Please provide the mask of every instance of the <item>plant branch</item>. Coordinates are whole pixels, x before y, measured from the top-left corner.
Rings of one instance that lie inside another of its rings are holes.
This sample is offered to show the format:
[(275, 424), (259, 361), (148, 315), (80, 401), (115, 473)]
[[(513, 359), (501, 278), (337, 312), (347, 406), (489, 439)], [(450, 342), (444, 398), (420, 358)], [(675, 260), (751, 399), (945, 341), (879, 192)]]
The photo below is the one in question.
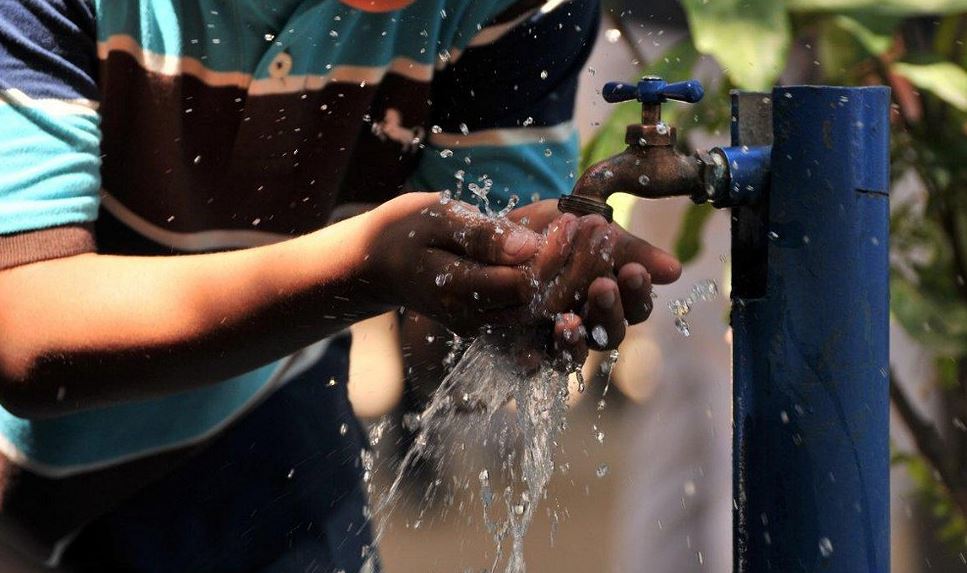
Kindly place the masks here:
[(639, 68), (643, 68), (647, 65), (649, 60), (646, 56), (639, 43), (636, 42), (631, 30), (620, 16), (609, 16), (615, 28), (620, 32), (626, 44), (632, 52)]
[[(952, 250), (954, 269), (959, 279), (955, 278), (954, 282), (959, 293), (964, 302), (967, 303), (967, 253), (962, 242), (963, 233), (959, 225), (953, 208), (949, 204), (942, 206), (941, 222), (950, 243)], [(952, 191), (951, 196), (955, 196)]]
[(915, 410), (905, 391), (900, 386), (896, 379), (895, 373), (890, 369), (890, 394), (891, 400), (904, 423), (911, 433), (917, 448), (924, 458), (935, 470), (943, 485), (951, 495), (961, 514), (967, 518), (967, 488), (960, 477), (946, 461), (946, 450), (944, 442), (935, 426), (922, 418)]

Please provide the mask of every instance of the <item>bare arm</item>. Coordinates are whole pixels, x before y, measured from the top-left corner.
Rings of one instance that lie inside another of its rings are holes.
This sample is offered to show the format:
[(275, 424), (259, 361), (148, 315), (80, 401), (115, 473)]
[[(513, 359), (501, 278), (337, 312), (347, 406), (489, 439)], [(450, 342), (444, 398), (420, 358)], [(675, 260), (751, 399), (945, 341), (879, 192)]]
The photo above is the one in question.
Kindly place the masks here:
[[(349, 219), (310, 235), (269, 246), (226, 253), (170, 257), (123, 257), (89, 254), (31, 264), (0, 272), (0, 400), (7, 409), (28, 417), (50, 416), (120, 401), (157, 396), (226, 379), (285, 356), (354, 322), (400, 304), (412, 304), (453, 322), (487, 320), (487, 308), (464, 308), (463, 290), (470, 289), (484, 293), (481, 303), (507, 309), (526, 297), (523, 275), (514, 267), (485, 265), (522, 262), (537, 250), (537, 236), (528, 230), (523, 248), (512, 255), (500, 249), (514, 233), (493, 234), (494, 222), (473, 219), (481, 232), (468, 234), (464, 245), (453, 244), (452, 227), (468, 225), (465, 213), (455, 217), (430, 194), (413, 194), (398, 199), (373, 212)], [(446, 288), (434, 288), (434, 277), (458, 259), (464, 263)], [(421, 294), (434, 289), (432, 298)]]

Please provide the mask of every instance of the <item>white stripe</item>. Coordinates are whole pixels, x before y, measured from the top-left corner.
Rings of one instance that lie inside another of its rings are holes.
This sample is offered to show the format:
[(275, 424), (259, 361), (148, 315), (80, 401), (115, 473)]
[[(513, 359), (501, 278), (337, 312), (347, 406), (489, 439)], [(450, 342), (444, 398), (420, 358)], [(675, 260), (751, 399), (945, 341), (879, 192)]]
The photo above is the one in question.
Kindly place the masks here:
[(532, 16), (538, 10), (535, 8), (524, 13), (512, 20), (482, 29), (479, 33), (472, 38), (468, 44), (468, 47), (475, 47), (493, 43), (499, 39), (522, 22)]
[(83, 525), (57, 541), (52, 548), (50, 555), (43, 565), (50, 569), (56, 569), (60, 564), (61, 559), (69, 546), (85, 527)]
[(98, 102), (86, 99), (74, 99), (32, 98), (18, 89), (0, 90), (0, 105), (8, 105), (39, 110), (56, 116), (75, 115), (86, 115), (97, 116)]
[(127, 35), (115, 35), (102, 42), (98, 42), (98, 58), (105, 61), (110, 52), (121, 52), (132, 56), (142, 68), (150, 72), (166, 76), (189, 75), (198, 79), (209, 86), (218, 87), (237, 87), (245, 90), (252, 81), (252, 75), (240, 72), (220, 72), (206, 68), (197, 58), (175, 56), (155, 53), (142, 48), (136, 39)]
[(564, 143), (570, 140), (574, 133), (574, 123), (570, 121), (550, 127), (496, 129), (473, 132), (466, 135), (453, 133), (430, 134), (429, 142), (432, 146), (443, 148), (463, 148), (481, 146), (505, 146), (538, 143)]
[(548, 0), (540, 9), (541, 14), (546, 14), (552, 11), (569, 0)]
[(145, 237), (155, 242), (174, 249), (187, 252), (200, 252), (261, 246), (275, 243), (292, 238), (288, 235), (252, 230), (211, 230), (189, 233), (174, 232), (154, 225), (132, 211), (103, 189), (101, 193), (102, 204), (113, 216), (130, 228)]
[(91, 463), (65, 466), (47, 464), (29, 458), (4, 436), (0, 433), (0, 453), (19, 466), (44, 477), (58, 479), (99, 470), (138, 459), (156, 455), (200, 443), (218, 434), (235, 420), (240, 418), (249, 412), (277, 389), (307, 370), (320, 358), (328, 346), (331, 339), (325, 339), (283, 359), (263, 386), (233, 413), (208, 430), (188, 439), (114, 458)]
[(383, 66), (338, 65), (325, 74), (289, 75), (279, 78), (254, 78), (252, 74), (240, 72), (221, 72), (208, 69), (196, 58), (158, 54), (142, 48), (134, 37), (126, 35), (115, 35), (98, 44), (98, 57), (104, 61), (114, 51), (126, 53), (135, 59), (141, 67), (150, 72), (167, 76), (189, 75), (212, 87), (234, 87), (248, 91), (252, 95), (262, 95), (296, 93), (308, 90), (320, 90), (329, 83), (359, 83), (376, 84), (388, 73), (393, 73), (415, 81), (428, 82), (432, 79), (434, 71), (433, 66), (402, 56), (395, 58)]

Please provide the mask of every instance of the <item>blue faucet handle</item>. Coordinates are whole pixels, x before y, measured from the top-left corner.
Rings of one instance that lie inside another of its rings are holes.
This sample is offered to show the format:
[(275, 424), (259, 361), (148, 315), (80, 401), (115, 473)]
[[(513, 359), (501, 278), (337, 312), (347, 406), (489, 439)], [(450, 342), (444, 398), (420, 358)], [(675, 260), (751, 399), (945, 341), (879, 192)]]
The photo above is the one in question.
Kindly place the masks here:
[(701, 100), (704, 95), (704, 88), (698, 80), (689, 80), (670, 84), (657, 77), (646, 76), (635, 85), (621, 82), (610, 82), (605, 85), (602, 91), (603, 98), (610, 103), (616, 103), (635, 99), (644, 104), (660, 104), (670, 99), (690, 103), (695, 103)]
[(602, 90), (602, 95), (605, 100), (610, 103), (617, 103), (639, 98), (639, 86), (633, 83), (611, 82), (607, 82)]

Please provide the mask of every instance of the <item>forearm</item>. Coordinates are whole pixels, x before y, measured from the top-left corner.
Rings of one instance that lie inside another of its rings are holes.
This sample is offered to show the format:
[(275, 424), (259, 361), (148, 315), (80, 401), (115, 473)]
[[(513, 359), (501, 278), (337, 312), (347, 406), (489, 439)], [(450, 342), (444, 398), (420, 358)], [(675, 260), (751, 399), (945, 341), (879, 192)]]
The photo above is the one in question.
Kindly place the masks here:
[(170, 257), (118, 257), (91, 254), (32, 264), (0, 272), (0, 399), (6, 407), (26, 416), (48, 416), (125, 400), (152, 397), (223, 380), (285, 356), (358, 320), (385, 310), (387, 303), (376, 300), (362, 272), (366, 253), (366, 215), (343, 222), (307, 236), (269, 246), (226, 253)]

